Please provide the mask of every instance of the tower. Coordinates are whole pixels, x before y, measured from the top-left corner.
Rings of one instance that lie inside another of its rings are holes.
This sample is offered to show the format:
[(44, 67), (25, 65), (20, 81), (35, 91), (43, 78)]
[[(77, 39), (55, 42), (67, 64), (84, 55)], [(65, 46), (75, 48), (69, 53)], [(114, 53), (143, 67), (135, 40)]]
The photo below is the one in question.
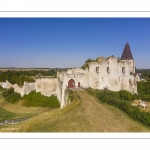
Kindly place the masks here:
[(129, 43), (126, 43), (126, 44), (123, 51), (121, 58), (121, 60), (128, 60), (130, 64), (130, 72), (135, 73), (135, 65), (134, 61), (130, 48)]

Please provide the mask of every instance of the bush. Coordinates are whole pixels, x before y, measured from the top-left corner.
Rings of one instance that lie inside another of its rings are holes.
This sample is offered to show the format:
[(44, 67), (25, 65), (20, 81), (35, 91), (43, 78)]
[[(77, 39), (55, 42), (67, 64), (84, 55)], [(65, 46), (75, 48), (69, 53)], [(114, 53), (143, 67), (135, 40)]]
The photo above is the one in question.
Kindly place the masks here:
[(9, 89), (4, 91), (2, 94), (7, 102), (9, 102), (14, 103), (19, 101), (20, 99), (21, 101), (21, 95), (18, 93), (14, 92), (14, 89), (12, 88)]
[(119, 93), (120, 95), (120, 99), (123, 100), (130, 100), (130, 102), (133, 98), (132, 97), (133, 95), (129, 92), (125, 90), (121, 90)]
[(4, 89), (3, 88), (0, 84), (0, 91)]
[(35, 89), (34, 91), (30, 92), (29, 94), (24, 96), (24, 105), (28, 107), (33, 107), (31, 106), (36, 107), (50, 107), (54, 108), (56, 107), (60, 107), (60, 104), (56, 96), (52, 95), (49, 97), (43, 95), (39, 92), (36, 93)]
[(140, 100), (141, 99), (148, 101), (150, 101), (150, 82), (146, 82), (140, 81), (142, 82), (137, 82), (137, 89)]

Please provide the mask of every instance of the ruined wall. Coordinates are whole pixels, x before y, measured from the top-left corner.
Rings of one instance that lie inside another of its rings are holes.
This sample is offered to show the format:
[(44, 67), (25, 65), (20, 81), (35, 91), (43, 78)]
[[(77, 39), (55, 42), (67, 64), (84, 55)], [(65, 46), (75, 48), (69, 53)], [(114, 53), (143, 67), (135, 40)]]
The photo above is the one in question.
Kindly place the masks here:
[(14, 87), (14, 91), (21, 94), (22, 97), (24, 95), (23, 88), (24, 87), (20, 87), (16, 84), (13, 85), (7, 81), (5, 82), (1, 82), (0, 84), (3, 88), (8, 89), (12, 87), (13, 89)]
[(23, 88), (24, 94), (28, 94), (32, 91), (35, 90), (35, 81), (34, 83), (30, 83), (24, 82)]
[[(110, 90), (115, 91), (126, 90), (131, 92), (132, 93), (137, 93), (137, 87), (134, 77), (134, 75), (130, 75), (131, 65), (129, 61), (128, 60), (118, 61), (118, 58), (114, 57), (115, 56), (111, 56), (107, 58), (102, 57), (98, 58), (96, 62), (90, 62), (88, 63), (89, 67), (84, 70), (81, 68), (70, 69), (65, 72), (61, 73), (58, 74), (58, 79), (59, 77), (61, 81), (63, 86), (62, 91), (62, 102), (64, 97), (63, 93), (64, 93), (70, 79), (73, 79), (75, 82), (75, 87), (78, 87), (78, 82), (80, 82), (81, 87), (86, 88), (90, 87), (94, 89), (103, 89), (106, 87)], [(106, 69), (109, 68), (109, 71)], [(124, 67), (124, 72), (123, 70)]]
[(8, 88), (13, 87), (15, 92), (20, 93), (22, 97), (23, 96), (26, 94), (29, 94), (31, 91), (36, 90), (36, 92), (41, 92), (42, 95), (47, 96), (51, 96), (52, 94), (56, 95), (59, 101), (61, 100), (61, 92), (59, 88), (58, 81), (58, 79), (56, 78), (52, 79), (54, 78), (48, 78), (50, 79), (44, 78), (46, 79), (37, 79), (35, 82), (31, 83), (24, 82), (24, 85), (21, 87), (20, 87), (16, 84), (13, 85), (7, 81), (5, 82), (1, 82), (0, 84), (3, 88), (10, 89)]
[(35, 83), (35, 86), (36, 92), (42, 92), (40, 93), (46, 96), (51, 96), (52, 94), (57, 95), (57, 93), (59, 89), (58, 86), (59, 88), (58, 83), (58, 79), (56, 78), (44, 78), (40, 79), (37, 79)]
[(25, 96), (23, 95), (28, 94), (32, 91), (35, 90), (35, 83), (30, 83), (24, 82), (24, 85), (21, 87), (16, 84), (12, 84), (7, 81), (5, 82), (1, 82), (0, 84), (3, 88), (8, 89), (12, 87), (13, 89), (14, 87), (14, 91), (21, 94), (21, 96)]
[[(8, 88), (13, 87), (15, 91), (16, 92), (21, 94), (21, 96), (22, 96), (29, 93), (34, 90), (35, 90), (46, 96), (51, 96), (52, 94), (56, 95), (59, 101), (60, 101), (61, 107), (62, 108), (66, 105), (67, 105), (66, 93), (68, 89), (68, 84), (69, 80), (73, 79), (75, 82), (75, 87), (78, 87), (79, 81), (80, 83), (80, 87), (85, 88), (92, 87), (90, 88), (97, 89), (103, 89), (106, 87), (110, 90), (115, 91), (126, 90), (131, 92), (132, 93), (137, 93), (137, 86), (136, 81), (138, 77), (135, 80), (134, 75), (130, 75), (131, 69), (134, 73), (134, 61), (130, 62), (132, 61), (124, 60), (118, 61), (118, 58), (114, 57), (115, 56), (111, 56), (107, 58), (101, 57), (99, 57), (96, 62), (92, 62), (88, 63), (89, 67), (85, 69), (85, 70), (81, 68), (69, 69), (66, 71), (61, 72), (57, 72), (57, 78), (44, 78), (38, 79), (33, 83), (26, 83), (25, 81), (23, 87), (19, 87), (19, 86), (15, 84), (15, 85), (10, 84), (8, 81), (0, 83), (0, 85), (4, 88)], [(109, 67), (109, 72), (108, 70)], [(124, 72), (123, 70), (124, 67)]]

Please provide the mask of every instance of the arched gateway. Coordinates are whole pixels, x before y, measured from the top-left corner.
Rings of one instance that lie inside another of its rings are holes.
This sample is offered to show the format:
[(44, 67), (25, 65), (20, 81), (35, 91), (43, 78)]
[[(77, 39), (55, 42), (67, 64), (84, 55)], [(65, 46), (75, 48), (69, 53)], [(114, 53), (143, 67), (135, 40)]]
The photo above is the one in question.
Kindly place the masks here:
[(69, 80), (68, 84), (68, 88), (74, 88), (75, 86), (75, 82), (72, 78), (71, 80)]

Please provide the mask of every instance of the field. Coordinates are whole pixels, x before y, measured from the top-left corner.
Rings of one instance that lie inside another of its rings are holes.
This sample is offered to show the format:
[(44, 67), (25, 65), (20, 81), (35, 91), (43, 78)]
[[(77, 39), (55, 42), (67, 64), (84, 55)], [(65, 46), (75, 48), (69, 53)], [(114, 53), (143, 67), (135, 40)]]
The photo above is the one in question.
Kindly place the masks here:
[(15, 71), (22, 71), (20, 70), (24, 71), (28, 71), (37, 70), (42, 70), (47, 71), (51, 69), (52, 68), (0, 68), (0, 71), (4, 71), (3, 72), (10, 70)]
[[(85, 91), (81, 91), (76, 91), (75, 94), (75, 100), (70, 104), (63, 109), (59, 109), (59, 108), (51, 110), (52, 109), (46, 108), (37, 108), (33, 107), (33, 108), (22, 107), (22, 106), (18, 104), (16, 105), (5, 102), (1, 95), (0, 100), (0, 107), (4, 109), (5, 111), (9, 111), (8, 116), (13, 118), (20, 117), (29, 117), (30, 119), (23, 122), (21, 122), (16, 125), (14, 125), (17, 130), (13, 131), (14, 132), (149, 132), (150, 128), (145, 127), (144, 125), (139, 122), (132, 119), (126, 114), (120, 110), (114, 107), (100, 102), (94, 97), (90, 95)], [(12, 132), (11, 130), (5, 130), (1, 130), (1, 132)], [(1, 126), (0, 128), (3, 129), (4, 127), (5, 126)], [(11, 129), (12, 125), (9, 125), (10, 129)]]

